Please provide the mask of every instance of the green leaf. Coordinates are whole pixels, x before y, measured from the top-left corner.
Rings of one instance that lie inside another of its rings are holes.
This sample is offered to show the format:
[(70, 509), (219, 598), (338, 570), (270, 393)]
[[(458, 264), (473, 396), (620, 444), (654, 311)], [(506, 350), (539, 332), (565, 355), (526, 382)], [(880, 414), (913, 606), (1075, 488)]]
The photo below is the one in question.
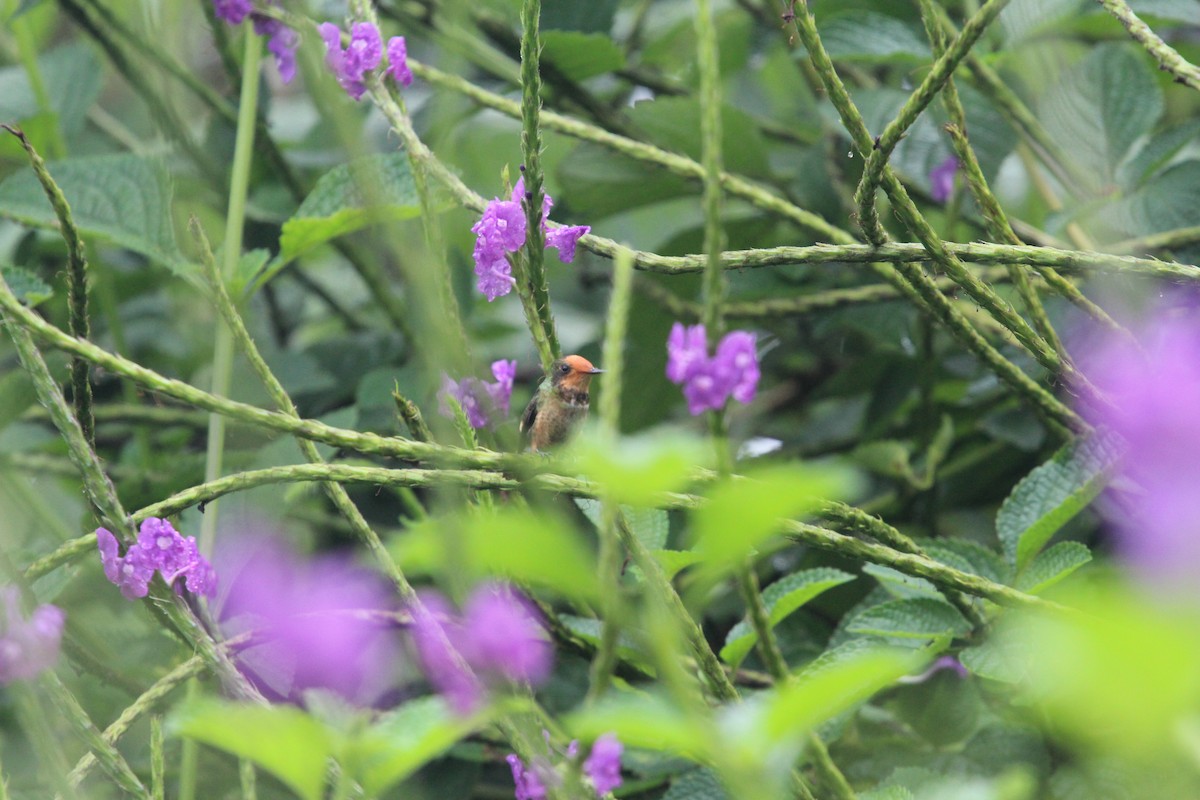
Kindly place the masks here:
[(1200, 138), (1200, 120), (1194, 120), (1154, 135), (1125, 162), (1120, 167), (1118, 176), (1123, 186), (1128, 189), (1139, 185), (1163, 167), (1184, 148)]
[(1142, 52), (1132, 46), (1102, 44), (1092, 49), (1086, 58), (1063, 73), (1058, 81), (1045, 92), (1037, 104), (1038, 115), (1049, 133), (1075, 161), (1081, 172), (1095, 176), (1096, 182), (1091, 188), (1097, 192), (1115, 181), (1117, 168), (1138, 139), (1153, 129), (1164, 108), (1162, 94)]
[(567, 457), (574, 459), (578, 470), (603, 488), (604, 492), (621, 503), (636, 506), (650, 506), (659, 501), (663, 493), (679, 491), (691, 482), (697, 467), (703, 467), (710, 460), (705, 450), (695, 439), (678, 436), (648, 435), (618, 438), (614, 443), (593, 427), (587, 427), (572, 443)]
[(410, 701), (383, 716), (357, 738), (352, 746), (352, 760), (368, 796), (379, 796), (389, 787), (409, 776), (425, 764), (442, 754), (474, 729), (472, 721), (453, 714), (440, 697), (431, 696)]
[(270, 258), (270, 252), (262, 247), (242, 253), (227, 287), (229, 294), (235, 298), (242, 297), (245, 290), (263, 270)]
[(703, 559), (701, 555), (693, 551), (658, 550), (651, 553), (662, 567), (668, 578), (674, 578), (679, 572), (688, 567), (701, 562)]
[(856, 10), (828, 18), (819, 25), (822, 40), (831, 57), (835, 60), (857, 60), (875, 63), (896, 61), (925, 62), (931, 60), (931, 52), (926, 37), (904, 21), (891, 16), (870, 11)]
[(590, 0), (584, 4), (577, 0), (542, 0), (540, 26), (546, 32), (543, 36), (548, 37), (552, 31), (579, 31), (599, 33), (606, 33), (611, 30), (618, 4), (617, 0)]
[(1116, 444), (1111, 435), (1101, 434), (1066, 445), (1049, 461), (1036, 468), (1020, 481), (1002, 505), (997, 515), (997, 532), (1007, 557), (1020, 571), (1035, 556), (1061, 527), (1089, 504), (1102, 488), (1116, 459)]
[(905, 787), (896, 785), (877, 788), (858, 795), (860, 800), (915, 800), (915, 797), (911, 791)]
[(707, 562), (716, 567), (729, 566), (740, 562), (757, 546), (778, 533), (782, 521), (809, 512), (818, 500), (838, 496), (846, 492), (850, 484), (849, 473), (825, 466), (815, 467), (791, 463), (770, 466), (746, 473), (745, 477), (716, 484), (709, 492), (705, 504), (693, 512), (692, 520), (697, 552), (702, 554)]
[[(774, 627), (803, 605), (831, 588), (854, 580), (855, 575), (831, 568), (816, 568), (790, 574), (773, 583), (762, 591), (762, 599), (768, 611), (770, 625)], [(736, 667), (757, 643), (758, 637), (750, 624), (743, 620), (733, 627), (727, 636), (725, 645), (720, 652), (721, 658)]]
[[(642, 508), (622, 505), (620, 510), (634, 535), (648, 551), (662, 550), (666, 545), (669, 532), (669, 515), (664, 509)], [(576, 504), (599, 530), (601, 523), (601, 501), (589, 498), (575, 498)]]
[(980, 645), (962, 650), (958, 655), (960, 662), (973, 674), (979, 677), (1005, 683), (1021, 683), (1028, 677), (1030, 655), (1026, 645), (1008, 637), (1003, 640), (994, 637)]
[[(8, 122), (18, 122), (38, 148), (44, 145), (45, 138), (34, 135), (36, 126), (29, 123), (36, 118), (41, 118), (58, 127), (68, 138), (83, 130), (87, 113), (99, 95), (103, 75), (103, 71), (94, 50), (85, 43), (79, 42), (55, 48), (39, 56), (37, 62), (50, 106), (50, 114), (44, 114), (30, 83), (26, 69), (19, 65), (0, 69), (0, 118)], [(19, 157), (26, 158), (22, 151)]]
[(255, 763), (271, 773), (305, 800), (319, 800), (324, 785), (328, 759), (332, 753), (331, 735), (320, 722), (300, 709), (286, 705), (264, 706), (240, 704), (227, 701), (202, 700), (184, 706), (171, 720), (171, 727), (178, 734), (204, 743)]
[[(151, 158), (122, 154), (83, 157), (48, 163), (49, 172), (69, 203), (75, 223), (85, 237), (101, 238), (140, 254), (177, 272), (184, 272), (186, 263), (177, 246), (170, 214), (172, 195), (170, 180), (162, 163)], [(34, 226), (52, 228), (57, 227), (57, 219), (32, 169), (26, 167), (0, 182), (0, 215)]]
[(625, 64), (624, 53), (608, 34), (600, 33), (585, 33), (574, 31), (557, 31), (549, 30), (542, 34), (543, 49), (542, 60), (550, 64), (569, 79), (579, 81), (623, 68)]
[(1092, 559), (1091, 551), (1080, 542), (1067, 541), (1056, 544), (1038, 555), (1019, 575), (1016, 586), (1023, 591), (1032, 594), (1039, 594), (1067, 577)]
[(35, 307), (53, 296), (53, 289), (35, 273), (22, 267), (6, 265), (0, 265), (0, 274), (18, 300), (31, 307)]
[(957, 609), (943, 601), (930, 598), (909, 598), (885, 602), (869, 608), (857, 615), (847, 623), (846, 630), (852, 633), (911, 639), (928, 639), (944, 636), (961, 636), (971, 632), (970, 624)]
[(1098, 225), (1113, 231), (1120, 231), (1129, 236), (1138, 236), (1193, 226), (1200, 224), (1200, 161), (1188, 160), (1171, 166), (1131, 194), (1101, 209), (1097, 216)]
[(367, 156), (336, 167), (321, 177), (312, 191), (293, 215), (283, 226), (280, 239), (280, 252), (258, 283), (265, 282), (292, 260), (338, 237), (376, 224), (414, 218), (420, 215), (420, 204), (406, 154), (397, 152)]
[(685, 772), (673, 780), (667, 792), (662, 796), (661, 800), (728, 800), (729, 796), (714, 771), (702, 768)]
[(871, 648), (815, 671), (806, 671), (800, 679), (792, 682), (782, 689), (767, 693), (761, 729), (755, 732), (770, 745), (808, 730), (867, 699), (899, 678), (916, 670), (924, 662), (924, 657), (911, 651), (895, 649)]
[(702, 726), (697, 726), (693, 716), (682, 712), (674, 705), (658, 695), (626, 691), (618, 695), (609, 697), (568, 716), (564, 723), (572, 735), (581, 739), (593, 739), (606, 733), (614, 733), (626, 747), (639, 747), (670, 752), (690, 757), (704, 757), (714, 744)]
[[(563, 614), (558, 617), (565, 626), (584, 640), (598, 647), (601, 641), (602, 627), (602, 621), (593, 617), (580, 617), (568, 614)], [(632, 663), (651, 674), (655, 673), (652, 662), (646, 653), (639, 648), (637, 642), (633, 639), (628, 630), (623, 630), (618, 634), (617, 650), (618, 656), (624, 661)]]

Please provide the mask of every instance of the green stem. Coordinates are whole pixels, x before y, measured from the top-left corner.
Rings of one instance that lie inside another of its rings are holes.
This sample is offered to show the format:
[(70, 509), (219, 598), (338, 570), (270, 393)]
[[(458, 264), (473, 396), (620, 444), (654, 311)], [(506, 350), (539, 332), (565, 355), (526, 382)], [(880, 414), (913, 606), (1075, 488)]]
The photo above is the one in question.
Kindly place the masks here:
[[(243, 70), (245, 77), (242, 83), (226, 220), (221, 275), (221, 281), (228, 281), (235, 273), (241, 256), (246, 204), (252, 161), (257, 112), (259, 82), (258, 77), (262, 48), (262, 40), (248, 29), (244, 34)], [(218, 326), (215, 337), (211, 393), (220, 397), (228, 396), (233, 368), (233, 335), (227, 327)], [(220, 414), (212, 414), (209, 419), (206, 456), (205, 481), (211, 481), (221, 474), (225, 440), (225, 420)], [(212, 554), (218, 521), (218, 509), (215, 503), (203, 517), (199, 539), (200, 552)], [(191, 800), (186, 794), (182, 800)]]
[[(21, 130), (12, 126), (0, 125), (19, 140), (29, 159), (31, 166), (49, 201), (59, 225), (59, 232), (67, 248), (67, 274), (69, 317), (69, 331), (78, 338), (87, 339), (90, 335), (87, 290), (88, 269), (84, 245), (73, 218), (69, 203), (49, 172), (44, 161)], [(72, 397), (76, 416), (89, 446), (94, 446), (95, 433), (92, 406), (92, 392), (87, 362), (75, 357), (71, 364)]]
[(47, 715), (39, 699), (39, 695), (25, 682), (18, 682), (7, 689), (14, 697), (18, 719), (21, 729), (31, 742), (40, 767), (38, 771), (41, 778), (48, 778), (59, 797), (78, 800), (78, 795), (66, 780), (67, 765), (59, 736), (50, 728)]
[[(278, 409), (286, 416), (295, 420), (300, 420), (298, 411), (283, 386), (271, 371), (252, 339), (225, 288), (199, 223), (193, 218), (191, 228), (201, 253), (201, 260), (218, 309), (225, 323), (223, 330), (227, 331), (231, 341), (235, 341), (254, 370)], [(372, 529), (341, 485), (334, 482), (326, 482), (324, 487), (334, 505), (391, 578), (402, 598), (407, 602), (415, 601), (415, 593), (376, 532)], [(298, 438), (297, 442), (305, 458), (314, 465), (324, 466), (325, 462), (315, 445), (307, 439)], [(206, 517), (212, 514), (211, 510), (206, 513)]]
[(1200, 90), (1200, 69), (1186, 60), (1175, 50), (1158, 37), (1148, 25), (1138, 17), (1125, 0), (1099, 0), (1100, 4), (1124, 26), (1132, 37), (1154, 58), (1160, 68), (1170, 73), (1176, 81)]
[(153, 800), (165, 800), (165, 757), (161, 717), (156, 715), (151, 720), (150, 754), (151, 760), (151, 795)]
[(523, 0), (521, 10), (522, 35), (520, 44), (521, 64), (521, 83), (522, 155), (524, 163), (525, 193), (523, 200), (527, 222), (526, 247), (528, 286), (518, 286), (516, 290), (531, 292), (539, 323), (549, 344), (551, 360), (543, 363), (543, 368), (548, 374), (552, 361), (560, 356), (560, 351), (550, 306), (548, 288), (544, 264), (545, 240), (542, 228), (542, 208), (545, 195), (541, 162), (542, 141), (540, 120), (541, 100), (540, 49), (539, 23), (541, 0)]
[(239, 774), (242, 800), (256, 800), (257, 796), (256, 785), (256, 774), (254, 763), (246, 758), (239, 760)]

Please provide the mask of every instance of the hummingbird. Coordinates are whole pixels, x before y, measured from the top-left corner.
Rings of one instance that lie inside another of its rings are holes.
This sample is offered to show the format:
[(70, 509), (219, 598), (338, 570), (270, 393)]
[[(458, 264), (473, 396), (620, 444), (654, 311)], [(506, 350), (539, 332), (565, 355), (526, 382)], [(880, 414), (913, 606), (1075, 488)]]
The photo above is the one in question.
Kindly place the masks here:
[(578, 355), (570, 355), (554, 362), (547, 377), (543, 380), (521, 417), (519, 429), (529, 437), (530, 449), (535, 452), (543, 451), (563, 442), (578, 426), (586, 416), (589, 408), (589, 386), (592, 376), (604, 371), (595, 367), (586, 359)]

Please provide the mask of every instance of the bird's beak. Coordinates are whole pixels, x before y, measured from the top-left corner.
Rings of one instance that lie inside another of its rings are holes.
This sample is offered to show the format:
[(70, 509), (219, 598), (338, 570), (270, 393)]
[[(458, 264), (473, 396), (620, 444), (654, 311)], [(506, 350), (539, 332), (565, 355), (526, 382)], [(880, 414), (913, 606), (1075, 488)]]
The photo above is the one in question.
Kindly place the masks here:
[(593, 367), (587, 374), (601, 374), (605, 372), (605, 370)]

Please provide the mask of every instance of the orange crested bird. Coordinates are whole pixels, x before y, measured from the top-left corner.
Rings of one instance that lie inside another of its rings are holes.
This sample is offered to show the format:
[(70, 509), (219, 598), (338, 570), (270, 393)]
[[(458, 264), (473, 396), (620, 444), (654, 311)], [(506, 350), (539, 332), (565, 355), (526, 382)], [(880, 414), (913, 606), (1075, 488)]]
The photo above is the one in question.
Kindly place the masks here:
[(589, 386), (592, 376), (604, 371), (595, 367), (586, 359), (578, 355), (569, 355), (553, 363), (549, 374), (542, 382), (521, 417), (519, 429), (529, 437), (530, 449), (535, 452), (546, 450), (566, 440), (586, 416), (589, 408)]

